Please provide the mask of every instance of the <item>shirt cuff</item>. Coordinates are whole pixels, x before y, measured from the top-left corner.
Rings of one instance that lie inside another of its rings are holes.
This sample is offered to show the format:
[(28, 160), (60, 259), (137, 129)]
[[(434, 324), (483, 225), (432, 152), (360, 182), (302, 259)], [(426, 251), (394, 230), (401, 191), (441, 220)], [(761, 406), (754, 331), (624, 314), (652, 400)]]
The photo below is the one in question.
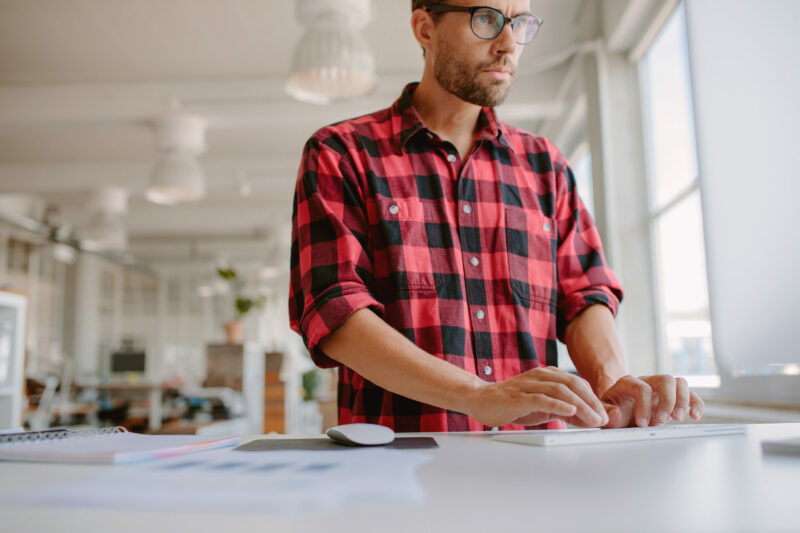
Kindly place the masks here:
[(559, 340), (566, 342), (564, 337), (567, 325), (579, 314), (584, 310), (592, 305), (598, 304), (602, 304), (609, 308), (615, 318), (621, 301), (609, 288), (602, 287), (600, 288), (593, 288), (581, 291), (570, 296), (563, 302), (559, 302), (557, 318), (557, 335)]
[(329, 289), (308, 305), (300, 321), (300, 329), (309, 352), (314, 363), (321, 368), (327, 368), (334, 367), (340, 364), (326, 355), (318, 346), (322, 340), (341, 326), (357, 310), (368, 307), (381, 317), (384, 312), (384, 308), (363, 285), (354, 283), (338, 285)]

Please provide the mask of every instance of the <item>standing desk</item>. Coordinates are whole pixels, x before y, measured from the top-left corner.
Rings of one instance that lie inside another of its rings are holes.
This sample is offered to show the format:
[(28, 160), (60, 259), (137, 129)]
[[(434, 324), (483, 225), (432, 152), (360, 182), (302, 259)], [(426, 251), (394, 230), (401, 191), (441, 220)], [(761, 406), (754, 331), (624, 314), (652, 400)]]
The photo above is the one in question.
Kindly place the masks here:
[[(328, 512), (272, 514), (218, 514), (97, 510), (92, 508), (0, 507), (0, 528), (4, 533), (51, 531), (155, 533), (165, 531), (232, 533), (258, 531), (336, 532), (503, 531), (581, 531), (636, 532), (673, 531), (800, 531), (800, 457), (761, 455), (761, 439), (800, 437), (800, 424), (749, 425), (747, 435), (738, 435), (554, 448), (544, 448), (492, 441), (488, 434), (433, 434), (441, 447), (412, 453), (431, 453), (435, 457), (417, 471), (428, 496), (423, 504), (352, 505)], [(0, 496), (21, 487), (33, 487), (86, 474), (99, 466), (0, 463)]]

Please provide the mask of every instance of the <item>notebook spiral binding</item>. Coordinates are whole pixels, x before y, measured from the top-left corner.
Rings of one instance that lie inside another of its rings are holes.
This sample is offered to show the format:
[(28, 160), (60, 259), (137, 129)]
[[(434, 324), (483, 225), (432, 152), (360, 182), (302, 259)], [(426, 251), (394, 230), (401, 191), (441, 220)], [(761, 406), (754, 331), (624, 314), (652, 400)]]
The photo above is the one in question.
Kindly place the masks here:
[(0, 444), (4, 444), (58, 440), (78, 438), (89, 438), (112, 434), (129, 432), (123, 427), (118, 426), (105, 428), (72, 430), (68, 429), (57, 429), (0, 435)]

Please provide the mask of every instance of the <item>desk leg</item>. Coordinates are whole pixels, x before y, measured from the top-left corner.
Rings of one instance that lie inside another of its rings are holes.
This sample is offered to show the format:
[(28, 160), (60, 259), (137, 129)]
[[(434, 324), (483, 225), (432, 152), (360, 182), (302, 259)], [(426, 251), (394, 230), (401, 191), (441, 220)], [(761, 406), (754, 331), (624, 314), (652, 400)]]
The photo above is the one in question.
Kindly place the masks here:
[(149, 415), (148, 426), (149, 430), (154, 431), (160, 429), (162, 422), (162, 390), (159, 388), (153, 388), (149, 394)]

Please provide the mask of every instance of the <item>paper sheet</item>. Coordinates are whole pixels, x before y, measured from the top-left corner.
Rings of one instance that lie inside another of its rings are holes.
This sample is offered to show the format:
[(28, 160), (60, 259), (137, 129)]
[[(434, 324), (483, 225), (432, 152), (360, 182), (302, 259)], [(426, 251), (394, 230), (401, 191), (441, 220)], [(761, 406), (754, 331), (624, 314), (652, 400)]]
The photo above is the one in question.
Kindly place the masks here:
[(111, 430), (106, 429), (75, 432), (67, 431), (57, 435), (64, 435), (57, 438), (41, 438), (51, 432), (46, 431), (41, 434), (29, 433), (24, 436), (34, 435), (36, 440), (3, 443), (4, 437), (0, 435), (0, 460), (97, 464), (124, 464), (148, 461), (220, 448), (232, 447), (239, 443), (240, 437), (236, 436), (214, 438), (194, 435), (146, 435), (128, 432), (118, 428)]
[(113, 467), (87, 477), (14, 495), (6, 504), (38, 504), (140, 510), (219, 512), (284, 512), (332, 509), (348, 503), (375, 503), (416, 502), (424, 499), (424, 491), (415, 476), (416, 469), (433, 457), (426, 454), (387, 449), (367, 448), (348, 453), (329, 451), (293, 451), (241, 452), (222, 450), (169, 459), (147, 464)]

